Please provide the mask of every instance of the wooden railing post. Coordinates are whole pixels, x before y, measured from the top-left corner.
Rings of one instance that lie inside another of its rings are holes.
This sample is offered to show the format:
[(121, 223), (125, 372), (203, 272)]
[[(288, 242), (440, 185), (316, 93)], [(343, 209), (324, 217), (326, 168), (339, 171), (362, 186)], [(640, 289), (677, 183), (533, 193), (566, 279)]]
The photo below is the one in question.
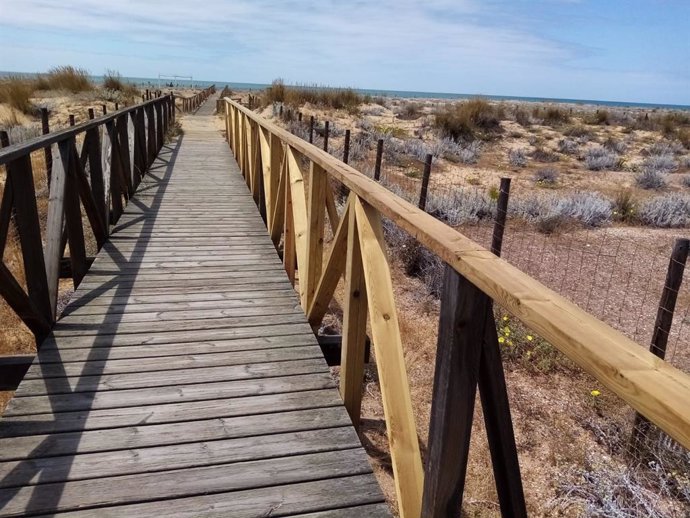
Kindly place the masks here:
[(144, 108), (146, 109), (147, 129), (147, 170), (155, 159), (156, 153), (156, 135), (154, 111), (153, 105), (149, 104)]
[(313, 143), (314, 128), (315, 120), (313, 115), (311, 116), (310, 117), (309, 136), (309, 143)]
[(164, 139), (163, 113), (163, 107), (162, 103), (157, 101), (155, 104), (156, 116), (157, 142), (156, 151), (157, 155), (163, 147)]
[[(44, 153), (46, 168), (46, 173), (47, 183), (48, 189), (51, 183), (52, 167), (52, 163), (53, 159), (51, 146), (46, 146), (44, 149)], [(49, 114), (47, 108), (41, 108), (41, 116), (42, 134), (45, 135), (50, 132), (49, 121)]]
[(325, 218), (326, 192), (328, 188), (328, 178), (322, 168), (312, 162), (309, 179), (308, 200), (308, 215), (307, 258), (305, 270), (300, 272), (300, 282), (307, 282), (304, 308), (306, 312), (311, 304), (322, 272), (323, 238)]
[[(49, 287), (45, 267), (45, 263), (30, 155), (25, 155), (6, 164), (7, 177), (0, 206), (0, 258), (4, 250), (13, 211), (21, 248), (24, 271), (28, 292), (28, 301), (19, 284), (0, 260), (0, 292), (10, 305), (27, 324), (39, 341), (47, 334), (54, 319), (54, 313), (51, 307), (51, 291)], [(0, 131), (0, 148), (6, 147), (10, 144), (6, 131)]]
[(494, 223), (491, 250), (495, 255), (500, 256), (501, 254), (503, 239), (506, 223), (510, 190), (511, 180), (510, 178), (501, 178), (500, 187), (497, 203), (497, 209)]
[(343, 311), (340, 386), (340, 391), (345, 406), (355, 427), (359, 429), (360, 421), (366, 344), (367, 304), (367, 294), (356, 222), (356, 216), (351, 195), (348, 204), (349, 209), (345, 215), (343, 223), (347, 228), (347, 247), (345, 267), (345, 297)]
[(429, 449), (425, 473), (422, 518), (442, 518), (459, 515), (464, 489), (477, 386), (479, 386), (502, 515), (505, 518), (526, 518), (526, 511), (499, 347), (491, 299), (452, 268), (446, 265), (443, 286), (428, 445)]

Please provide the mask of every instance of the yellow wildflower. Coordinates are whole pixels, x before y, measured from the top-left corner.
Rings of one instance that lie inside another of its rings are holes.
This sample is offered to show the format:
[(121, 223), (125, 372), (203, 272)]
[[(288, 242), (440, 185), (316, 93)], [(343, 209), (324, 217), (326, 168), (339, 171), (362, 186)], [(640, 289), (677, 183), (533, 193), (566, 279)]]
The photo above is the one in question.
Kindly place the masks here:
[(531, 335), (527, 335), (526, 338), (528, 341), (532, 341), (533, 340), (533, 336)]
[(499, 343), (503, 343), (505, 342), (505, 338), (503, 337), (499, 337), (498, 340)]
[(509, 317), (507, 316), (503, 316), (503, 321), (508, 321), (509, 319)]
[(593, 397), (597, 397), (602, 393), (598, 390), (594, 389), (590, 393)]

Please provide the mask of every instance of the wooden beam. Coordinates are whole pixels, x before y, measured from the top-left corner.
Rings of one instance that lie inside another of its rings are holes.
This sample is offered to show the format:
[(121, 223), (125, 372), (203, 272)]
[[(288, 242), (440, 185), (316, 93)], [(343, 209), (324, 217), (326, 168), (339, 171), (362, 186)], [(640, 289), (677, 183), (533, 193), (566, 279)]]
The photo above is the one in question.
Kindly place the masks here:
[(364, 276), (362, 258), (357, 227), (356, 214), (355, 210), (350, 210), (348, 216), (347, 245), (345, 275), (345, 296), (343, 312), (343, 336), (341, 356), (340, 391), (346, 408), (355, 427), (359, 428), (360, 420), (364, 370), (367, 315), (367, 291)]
[[(295, 258), (296, 256), (296, 248), (294, 226), (294, 213), (292, 199), (292, 192), (289, 186), (285, 185), (284, 196), (285, 200), (284, 205), (283, 254), (283, 263), (289, 279), (294, 288), (296, 278), (295, 274), (296, 270)], [(289, 180), (289, 171), (285, 171), (285, 178), (286, 184)]]
[(425, 475), (422, 518), (444, 518), (458, 515), (461, 507), (468, 459), (481, 352), (481, 344), (484, 338), (484, 325), (490, 307), (482, 297), (479, 290), (456, 272), (448, 267), (444, 276), (437, 346), (434, 382)]
[(354, 206), (365, 280), (370, 321), (382, 396), (400, 516), (404, 518), (416, 518), (420, 515), (422, 494), (423, 472), (416, 428), (413, 413), (396, 308), (394, 301), (391, 274), (385, 250), (385, 244), (380, 216), (373, 207), (355, 199)]
[(328, 177), (324, 171), (311, 163), (308, 199), (308, 223), (306, 265), (300, 277), (301, 281), (306, 283), (306, 297), (305, 312), (309, 308), (313, 300), (322, 271), (323, 251), (323, 240), (325, 217), (325, 208), (326, 192), (328, 188)]
[(63, 141), (58, 146), (58, 155), (53, 162), (53, 172), (50, 189), (46, 230), (45, 261), (45, 268), (50, 298), (50, 306), (53, 322), (56, 317), (57, 296), (59, 276), (59, 263), (63, 253), (62, 240), (66, 182), (66, 178), (70, 167), (71, 149), (69, 142)]
[(347, 204), (339, 225), (336, 231), (323, 273), (320, 279), (313, 299), (307, 315), (308, 320), (312, 328), (317, 328), (320, 324), (327, 310), (338, 283), (345, 270), (348, 239), (349, 221), (349, 214), (352, 210), (352, 202), (350, 197)]
[(297, 267), (300, 271), (300, 279), (299, 288), (300, 298), (303, 308), (307, 308), (307, 300), (306, 296), (307, 290), (306, 270), (307, 256), (307, 238), (309, 230), (307, 215), (307, 211), (305, 189), (302, 171), (298, 163), (293, 150), (288, 147), (286, 151), (288, 160), (287, 163), (290, 182), (289, 183), (291, 210), (286, 212), (291, 214), (295, 238), (295, 248), (297, 256)]

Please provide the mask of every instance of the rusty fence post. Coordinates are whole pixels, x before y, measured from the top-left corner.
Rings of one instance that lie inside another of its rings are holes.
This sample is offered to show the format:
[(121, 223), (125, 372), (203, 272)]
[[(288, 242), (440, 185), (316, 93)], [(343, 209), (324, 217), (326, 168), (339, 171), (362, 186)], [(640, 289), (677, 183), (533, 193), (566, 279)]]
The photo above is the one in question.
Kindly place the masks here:
[[(690, 247), (690, 239), (680, 238), (675, 241), (669, 262), (665, 282), (659, 304), (651, 342), (649, 350), (659, 358), (664, 359), (666, 354), (668, 339), (671, 329), (677, 300), (682, 281)], [(629, 454), (634, 457), (640, 457), (640, 453), (644, 454), (645, 449), (644, 440), (652, 429), (651, 423), (641, 414), (637, 413), (635, 419), (629, 447)]]
[(511, 178), (501, 178), (500, 187), (497, 203), (497, 209), (494, 224), (491, 249), (492, 253), (500, 257), (502, 248), (503, 239), (506, 223), (509, 198), (511, 181)]
[(379, 139), (377, 143), (376, 157), (374, 174), (374, 178), (376, 181), (380, 181), (382, 161), (383, 147), (384, 142), (383, 139)]
[(427, 154), (425, 159), (423, 176), (422, 181), (418, 206), (421, 210), (425, 210), (427, 199), (428, 187), (430, 178), (433, 155), (431, 154)]

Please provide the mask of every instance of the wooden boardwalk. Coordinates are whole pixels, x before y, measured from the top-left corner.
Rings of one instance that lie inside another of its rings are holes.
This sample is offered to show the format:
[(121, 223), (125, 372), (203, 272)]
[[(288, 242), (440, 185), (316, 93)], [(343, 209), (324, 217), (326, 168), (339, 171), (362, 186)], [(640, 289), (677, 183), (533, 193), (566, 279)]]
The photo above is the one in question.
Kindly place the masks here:
[(31, 367), (0, 422), (0, 516), (85, 516), (376, 517), (391, 516), (318, 346), (241, 175), (213, 117), (214, 96), (194, 114), (183, 119), (184, 136), (165, 148), (136, 194)]

